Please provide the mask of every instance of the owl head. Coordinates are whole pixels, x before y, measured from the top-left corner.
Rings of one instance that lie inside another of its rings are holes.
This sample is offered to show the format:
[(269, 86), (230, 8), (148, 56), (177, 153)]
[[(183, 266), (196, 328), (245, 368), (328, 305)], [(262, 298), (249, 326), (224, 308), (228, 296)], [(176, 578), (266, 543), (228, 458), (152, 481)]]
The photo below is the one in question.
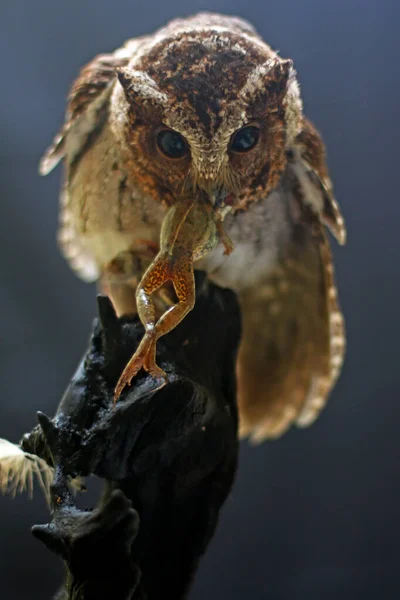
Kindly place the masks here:
[(183, 21), (174, 22), (144, 45), (127, 66), (118, 70), (118, 80), (113, 93), (111, 121), (115, 133), (127, 149), (134, 177), (143, 191), (159, 201), (169, 204), (183, 196), (204, 190), (214, 206), (240, 208), (267, 195), (277, 184), (286, 166), (286, 154), (300, 130), (302, 106), (292, 61), (282, 59), (261, 40), (247, 23), (239, 20), (226, 26), (197, 18), (196, 25), (188, 28)]

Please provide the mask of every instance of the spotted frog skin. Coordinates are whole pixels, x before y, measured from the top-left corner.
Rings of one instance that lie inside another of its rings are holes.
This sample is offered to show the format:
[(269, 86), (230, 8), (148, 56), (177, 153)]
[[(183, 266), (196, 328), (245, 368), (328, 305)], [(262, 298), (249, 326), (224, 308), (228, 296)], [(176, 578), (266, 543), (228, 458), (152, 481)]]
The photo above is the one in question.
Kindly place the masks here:
[[(156, 344), (158, 339), (176, 327), (193, 307), (195, 300), (195, 285), (193, 263), (206, 255), (218, 245), (221, 236), (226, 246), (226, 253), (231, 249), (211, 205), (204, 200), (198, 199), (194, 201), (187, 200), (171, 206), (167, 212), (162, 224), (160, 238), (160, 250), (147, 269), (137, 288), (136, 299), (138, 315), (145, 328), (145, 334), (135, 353), (127, 365), (118, 382), (115, 391), (115, 400), (117, 400), (125, 386), (130, 384), (133, 378), (142, 367), (155, 378), (160, 378), (166, 383), (168, 379), (166, 373), (156, 364)], [(152, 296), (168, 281), (172, 282), (178, 302), (170, 307), (156, 320), (156, 307)]]

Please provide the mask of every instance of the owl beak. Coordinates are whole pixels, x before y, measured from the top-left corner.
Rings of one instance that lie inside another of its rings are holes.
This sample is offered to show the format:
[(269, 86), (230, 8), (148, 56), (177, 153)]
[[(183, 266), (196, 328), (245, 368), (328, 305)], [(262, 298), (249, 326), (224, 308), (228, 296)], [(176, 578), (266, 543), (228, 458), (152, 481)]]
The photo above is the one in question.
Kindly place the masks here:
[(215, 208), (218, 208), (222, 204), (224, 199), (227, 194), (225, 188), (218, 187), (214, 187), (208, 192), (208, 196), (211, 203)]
[(219, 185), (212, 186), (208, 185), (203, 188), (212, 206), (216, 209), (218, 209), (225, 205), (227, 199), (230, 195), (229, 191), (223, 186)]
[(233, 194), (231, 194), (224, 186), (220, 187), (213, 188), (208, 194), (209, 199), (213, 207), (215, 212), (223, 218), (231, 210), (234, 200)]
[(214, 212), (219, 219), (224, 218), (226, 214), (230, 211), (234, 203), (234, 195), (222, 184), (216, 181), (202, 179), (204, 180), (198, 182), (198, 186), (203, 192), (213, 208)]

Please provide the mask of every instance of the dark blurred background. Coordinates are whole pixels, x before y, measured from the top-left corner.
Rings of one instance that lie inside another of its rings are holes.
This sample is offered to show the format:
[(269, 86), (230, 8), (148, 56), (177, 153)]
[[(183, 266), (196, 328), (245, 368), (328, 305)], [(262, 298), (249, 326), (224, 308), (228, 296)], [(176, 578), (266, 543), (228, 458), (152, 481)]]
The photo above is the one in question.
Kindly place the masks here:
[[(347, 321), (349, 347), (343, 374), (321, 419), (309, 430), (292, 430), (279, 441), (253, 448), (243, 443), (237, 483), (225, 507), (216, 537), (201, 565), (190, 599), (315, 600), (396, 599), (400, 597), (399, 543), (400, 371), (398, 364), (399, 322), (399, 262), (400, 256), (397, 146), (400, 91), (398, 58), (400, 6), (398, 0), (224, 0), (210, 2), (169, 0), (71, 0), (62, 3), (51, 0), (3, 0), (0, 6), (0, 265), (0, 361), (1, 379), (0, 436), (16, 441), (35, 424), (36, 409), (52, 414), (85, 346), (95, 310), (95, 288), (78, 281), (61, 257), (55, 243), (60, 170), (44, 180), (37, 175), (38, 159), (62, 121), (67, 91), (79, 68), (96, 54), (118, 48), (125, 39), (154, 30), (169, 19), (206, 9), (249, 18), (272, 46), (294, 59), (302, 86), (306, 112), (323, 132), (337, 196), (347, 219), (349, 238), (346, 248), (334, 248), (341, 299)], [(30, 525), (48, 520), (48, 512), (38, 489), (33, 500), (0, 498), (0, 598), (6, 600), (49, 599), (61, 580), (61, 564), (30, 535)]]

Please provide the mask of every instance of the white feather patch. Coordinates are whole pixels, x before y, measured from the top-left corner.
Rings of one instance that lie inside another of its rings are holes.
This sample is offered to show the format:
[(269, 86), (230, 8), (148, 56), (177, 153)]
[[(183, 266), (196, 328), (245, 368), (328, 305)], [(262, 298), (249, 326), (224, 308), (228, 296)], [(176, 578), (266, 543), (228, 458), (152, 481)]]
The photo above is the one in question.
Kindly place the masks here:
[(10, 493), (14, 498), (16, 494), (27, 490), (29, 497), (32, 497), (34, 479), (36, 478), (48, 502), (50, 501), (50, 487), (53, 477), (53, 468), (48, 465), (45, 460), (35, 455), (23, 451), (19, 446), (4, 439), (0, 439), (0, 492), (4, 493)]

